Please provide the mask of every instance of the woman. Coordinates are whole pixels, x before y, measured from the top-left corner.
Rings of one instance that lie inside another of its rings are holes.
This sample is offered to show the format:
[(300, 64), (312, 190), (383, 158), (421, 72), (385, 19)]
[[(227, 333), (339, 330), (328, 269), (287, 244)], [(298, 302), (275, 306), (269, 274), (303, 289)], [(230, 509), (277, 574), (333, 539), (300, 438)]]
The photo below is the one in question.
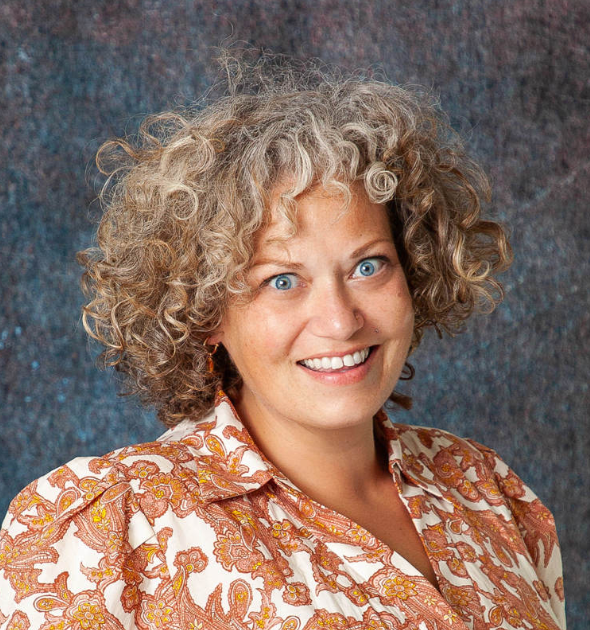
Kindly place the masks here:
[(494, 307), (502, 292), (493, 274), (507, 267), (511, 255), (502, 227), (480, 217), (480, 198), (487, 196), (487, 183), (427, 96), (375, 81), (329, 76), (266, 58), (252, 67), (230, 63), (228, 94), (197, 111), (157, 116), (144, 124), (136, 144), (123, 140), (106, 144), (98, 162), (111, 176), (103, 194), (106, 208), (98, 232), (98, 247), (80, 254), (90, 301), (83, 311), (88, 332), (105, 345), (104, 360), (126, 374), (135, 391), (156, 408), (169, 430), (156, 442), (128, 447), (105, 456), (76, 459), (28, 486), (12, 503), (4, 525), (0, 563), (0, 628), (274, 628), (278, 629), (345, 628), (564, 628), (560, 557), (552, 515), (491, 449), (439, 430), (390, 423), (382, 408), (387, 399), (407, 408), (411, 400), (393, 391), (410, 355), (428, 326), (454, 333), (474, 310)]

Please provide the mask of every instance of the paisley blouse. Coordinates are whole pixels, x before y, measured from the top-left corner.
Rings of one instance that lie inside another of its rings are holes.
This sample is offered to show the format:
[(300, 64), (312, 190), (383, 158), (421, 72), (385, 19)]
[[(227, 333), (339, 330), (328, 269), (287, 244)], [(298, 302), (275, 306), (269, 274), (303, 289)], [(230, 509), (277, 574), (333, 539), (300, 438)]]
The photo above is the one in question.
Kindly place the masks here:
[(491, 449), (440, 430), (392, 423), (382, 411), (375, 418), (387, 443), (391, 475), (420, 536), (438, 580), (439, 591), (407, 561), (353, 521), (309, 499), (259, 452), (226, 396), (221, 393), (211, 414), (197, 423), (187, 419), (154, 442), (127, 447), (102, 457), (78, 458), (29, 485), (13, 500), (0, 535), (0, 628), (4, 630), (53, 629), (299, 630), (358, 629), (452, 630), (510, 628), (554, 630), (565, 627), (560, 555), (552, 514)]

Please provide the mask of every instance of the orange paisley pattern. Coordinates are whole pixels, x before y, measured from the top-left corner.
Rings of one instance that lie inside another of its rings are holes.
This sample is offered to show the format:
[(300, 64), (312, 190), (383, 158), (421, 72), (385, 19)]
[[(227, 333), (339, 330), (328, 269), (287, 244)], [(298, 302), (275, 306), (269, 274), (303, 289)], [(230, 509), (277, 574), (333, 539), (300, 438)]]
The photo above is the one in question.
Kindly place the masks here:
[(555, 630), (565, 628), (561, 561), (553, 517), (528, 487), (488, 448), (440, 430), (393, 424), (382, 411), (375, 419), (388, 446), (391, 475), (419, 533), (438, 580), (438, 591), (408, 562), (350, 519), (312, 501), (283, 476), (258, 450), (223, 392), (210, 416), (198, 423), (186, 420), (153, 443), (131, 446), (98, 458), (78, 458), (27, 486), (12, 502), (0, 535), (0, 630), (44, 630), (315, 630), (466, 630), (518, 629)]

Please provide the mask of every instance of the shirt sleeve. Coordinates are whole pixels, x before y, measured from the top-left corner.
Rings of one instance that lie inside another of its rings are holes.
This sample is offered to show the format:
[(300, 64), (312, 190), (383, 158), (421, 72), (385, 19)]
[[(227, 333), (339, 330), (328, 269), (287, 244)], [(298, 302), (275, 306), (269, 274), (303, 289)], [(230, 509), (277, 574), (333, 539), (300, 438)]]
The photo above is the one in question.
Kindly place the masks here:
[(131, 486), (113, 467), (100, 470), (100, 461), (80, 458), (27, 486), (12, 502), (0, 532), (0, 630), (19, 629), (81, 628), (124, 629), (153, 627), (154, 620), (167, 628), (173, 609), (173, 592), (164, 557), (165, 535), (158, 537), (144, 514), (140, 511)]
[(549, 602), (562, 628), (566, 628), (562, 562), (560, 549), (553, 515), (537, 496), (499, 456), (495, 451), (472, 440), (467, 440), (482, 453), (488, 466), (493, 472), (497, 484), (503, 495), (517, 525), (534, 565), (539, 580), (534, 585), (541, 598)]

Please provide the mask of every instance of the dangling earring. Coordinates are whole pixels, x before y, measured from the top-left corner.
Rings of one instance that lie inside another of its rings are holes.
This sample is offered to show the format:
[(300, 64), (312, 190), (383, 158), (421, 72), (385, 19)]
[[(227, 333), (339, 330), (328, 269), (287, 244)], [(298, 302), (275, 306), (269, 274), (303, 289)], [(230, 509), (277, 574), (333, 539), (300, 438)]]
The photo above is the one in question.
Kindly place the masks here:
[[(219, 342), (213, 346), (212, 350), (207, 350), (208, 355), (207, 358), (207, 372), (211, 374), (215, 373), (215, 367), (213, 357), (217, 350), (219, 345)], [(205, 346), (208, 346), (208, 338), (205, 342)]]

